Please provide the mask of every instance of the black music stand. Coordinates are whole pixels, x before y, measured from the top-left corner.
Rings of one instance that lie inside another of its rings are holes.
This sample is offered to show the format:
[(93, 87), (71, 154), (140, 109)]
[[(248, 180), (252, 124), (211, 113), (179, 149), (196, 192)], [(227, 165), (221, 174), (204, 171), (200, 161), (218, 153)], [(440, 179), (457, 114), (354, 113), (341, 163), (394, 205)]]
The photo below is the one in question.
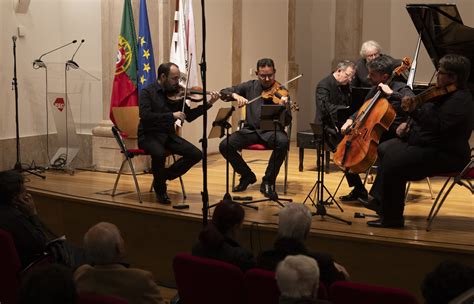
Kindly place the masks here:
[[(304, 205), (309, 198), (312, 203), (312, 205), (316, 208), (316, 212), (311, 215), (319, 215), (322, 217), (327, 216), (345, 223), (351, 226), (352, 222), (333, 215), (327, 213), (325, 205), (329, 205), (333, 202), (335, 203), (341, 212), (345, 212), (331, 194), (324, 184), (324, 169), (323, 167), (325, 155), (324, 146), (325, 148), (325, 139), (327, 135), (326, 133), (324, 124), (322, 125), (311, 123), (311, 127), (313, 131), (315, 137), (315, 141), (318, 147), (317, 152), (317, 180), (307, 195), (303, 203)], [(323, 197), (324, 195), (324, 190), (329, 196), (326, 202)], [(315, 191), (315, 199), (311, 198), (313, 191)]]
[[(265, 105), (265, 104), (261, 106), (260, 123), (260, 129), (266, 131), (274, 131), (274, 146), (276, 146), (276, 136), (278, 128), (284, 129), (285, 123), (285, 113), (286, 107), (282, 105)], [(285, 207), (280, 201), (292, 202), (294, 200), (287, 198), (279, 198), (276, 192), (276, 176), (273, 176), (273, 184), (274, 194), (267, 198), (250, 201), (241, 204), (245, 206), (251, 204), (270, 201), (275, 202), (281, 207)], [(273, 172), (275, 172), (276, 164), (276, 160), (274, 156), (273, 166), (274, 168)]]

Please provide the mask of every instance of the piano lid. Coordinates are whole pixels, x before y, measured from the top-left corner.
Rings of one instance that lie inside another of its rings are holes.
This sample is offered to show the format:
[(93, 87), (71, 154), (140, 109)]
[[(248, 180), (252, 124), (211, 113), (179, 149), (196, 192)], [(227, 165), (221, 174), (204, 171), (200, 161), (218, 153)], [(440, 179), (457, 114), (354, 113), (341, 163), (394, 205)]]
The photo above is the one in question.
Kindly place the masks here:
[(440, 60), (444, 55), (452, 53), (462, 55), (470, 59), (471, 63), (471, 71), (469, 79), (469, 86), (474, 92), (474, 28), (469, 27), (464, 25), (458, 10), (455, 4), (408, 4), (406, 8), (415, 26), (434, 65), (437, 69)]

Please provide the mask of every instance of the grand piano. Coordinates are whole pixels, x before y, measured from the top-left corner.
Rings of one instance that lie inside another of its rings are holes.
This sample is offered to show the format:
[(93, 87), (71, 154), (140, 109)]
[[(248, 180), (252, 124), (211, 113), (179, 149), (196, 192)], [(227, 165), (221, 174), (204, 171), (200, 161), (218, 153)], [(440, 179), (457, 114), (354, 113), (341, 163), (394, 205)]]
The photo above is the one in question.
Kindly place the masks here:
[(435, 68), (437, 68), (440, 60), (445, 54), (457, 54), (462, 55), (470, 59), (471, 63), (471, 70), (468, 85), (474, 96), (474, 28), (469, 27), (464, 25), (458, 10), (455, 4), (407, 4), (406, 8), (415, 26)]

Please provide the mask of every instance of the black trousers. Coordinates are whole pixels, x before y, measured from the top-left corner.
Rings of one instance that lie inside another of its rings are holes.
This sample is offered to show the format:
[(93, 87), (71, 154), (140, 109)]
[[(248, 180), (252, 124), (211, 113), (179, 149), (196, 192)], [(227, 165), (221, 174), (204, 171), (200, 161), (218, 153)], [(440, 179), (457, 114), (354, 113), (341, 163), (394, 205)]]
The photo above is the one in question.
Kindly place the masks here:
[[(351, 173), (347, 173), (346, 176), (347, 181), (349, 186), (354, 188), (355, 190), (360, 191), (366, 190), (363, 183), (359, 175), (360, 174)], [(384, 141), (385, 142), (391, 139), (396, 137), (396, 135), (395, 131), (390, 130), (383, 133), (381, 138), (380, 141), (377, 152), (378, 152), (378, 161), (375, 163), (377, 164), (381, 156), (386, 148), (383, 145), (381, 149), (380, 147)]]
[(276, 178), (288, 152), (289, 142), (287, 134), (282, 131), (277, 131), (275, 136), (275, 131), (268, 131), (264, 133), (265, 139), (256, 132), (248, 133), (238, 131), (231, 134), (229, 138), (229, 143), (228, 147), (226, 137), (220, 144), (219, 148), (220, 152), (230, 163), (236, 172), (242, 176), (247, 176), (253, 173), (251, 169), (243, 159), (239, 151), (243, 148), (253, 144), (263, 144), (273, 150), (266, 169), (265, 174), (262, 180), (271, 184), (275, 182)]
[(378, 148), (380, 163), (375, 181), (370, 192), (373, 197), (381, 203), (381, 214), (384, 218), (397, 220), (403, 218), (404, 206), (404, 198), (406, 185), (407, 181), (413, 181), (420, 180), (437, 173), (459, 171), (465, 166), (468, 160), (456, 156), (433, 147), (410, 146), (405, 142), (397, 138), (381, 143)]
[[(166, 180), (172, 180), (182, 175), (202, 159), (202, 152), (192, 144), (181, 137), (180, 136), (173, 134), (154, 133), (156, 134), (146, 134), (140, 137), (138, 141), (139, 147), (152, 156), (152, 172), (155, 180), (154, 187), (156, 193), (162, 193), (166, 192)], [(165, 168), (166, 157), (168, 152), (172, 154), (183, 156), (168, 168)]]

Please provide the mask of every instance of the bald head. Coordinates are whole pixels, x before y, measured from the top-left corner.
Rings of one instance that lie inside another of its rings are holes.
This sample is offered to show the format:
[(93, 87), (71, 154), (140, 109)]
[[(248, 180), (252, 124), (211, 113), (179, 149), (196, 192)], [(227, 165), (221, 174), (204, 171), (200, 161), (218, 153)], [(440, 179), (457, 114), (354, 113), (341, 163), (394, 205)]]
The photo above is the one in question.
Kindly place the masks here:
[(106, 222), (100, 222), (89, 229), (84, 237), (84, 249), (91, 260), (97, 265), (106, 264), (119, 263), (122, 259), (125, 252), (124, 247), (124, 241), (116, 225)]

